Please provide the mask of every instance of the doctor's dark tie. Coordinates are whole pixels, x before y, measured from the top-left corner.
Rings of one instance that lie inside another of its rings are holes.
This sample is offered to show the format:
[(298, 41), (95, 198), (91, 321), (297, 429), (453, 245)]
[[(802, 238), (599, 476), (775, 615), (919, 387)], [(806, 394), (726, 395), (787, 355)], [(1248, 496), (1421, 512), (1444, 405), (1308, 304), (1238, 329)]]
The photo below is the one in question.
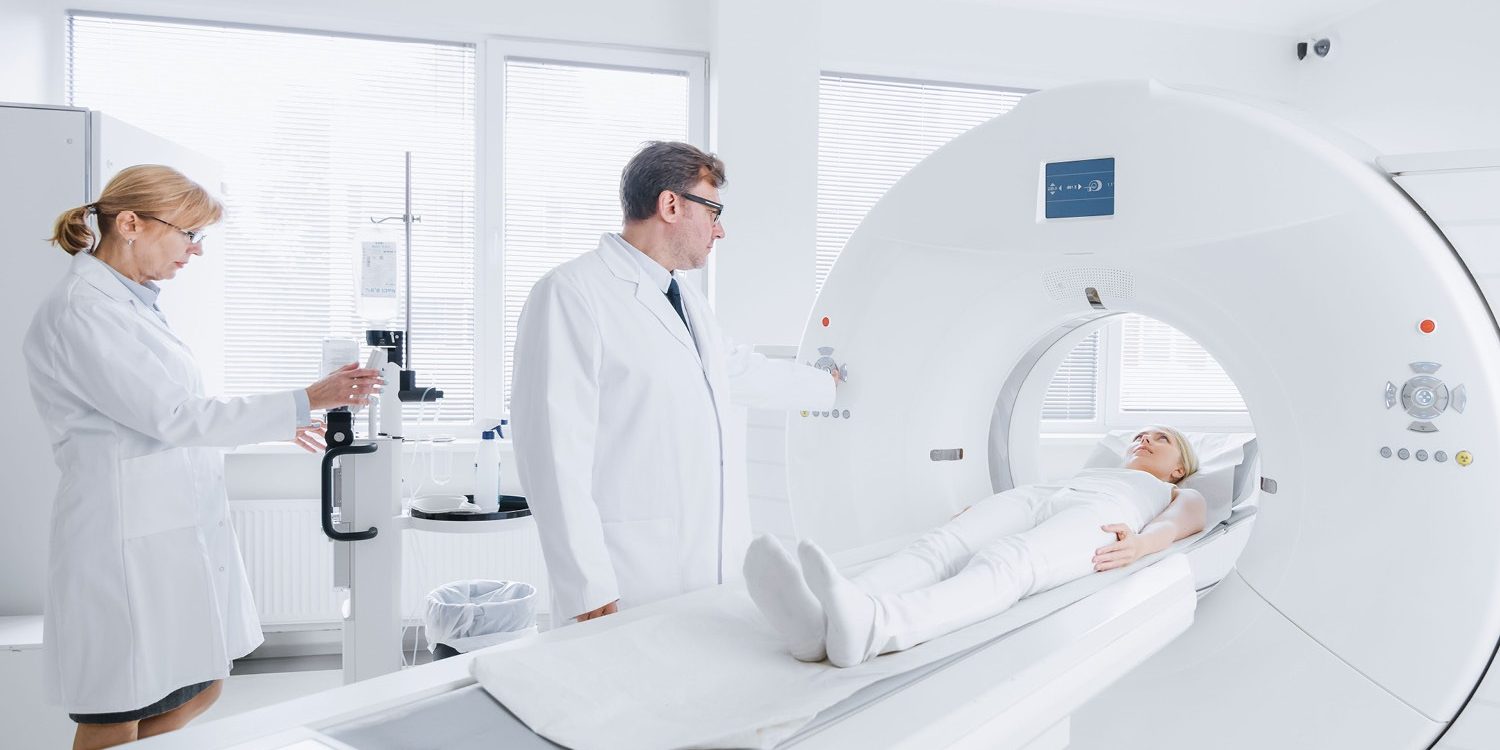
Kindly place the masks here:
[(665, 294), (671, 304), (679, 316), (683, 321), (685, 326), (688, 326), (678, 283), (676, 279), (672, 278)]

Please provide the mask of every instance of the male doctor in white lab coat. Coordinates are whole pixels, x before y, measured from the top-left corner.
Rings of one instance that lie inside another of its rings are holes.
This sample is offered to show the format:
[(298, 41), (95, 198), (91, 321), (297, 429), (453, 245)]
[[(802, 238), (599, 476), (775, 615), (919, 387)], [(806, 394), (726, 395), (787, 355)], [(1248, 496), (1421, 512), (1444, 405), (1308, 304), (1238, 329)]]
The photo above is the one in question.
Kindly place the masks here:
[(643, 148), (623, 170), (621, 185), (624, 231), (602, 236), (597, 248), (555, 269), (535, 285), (519, 318), (512, 401), (518, 468), (538, 528), (551, 585), (554, 624), (585, 620), (719, 583), (739, 569), (750, 537), (748, 508), (742, 494), (724, 492), (724, 427), (730, 403), (761, 408), (829, 409), (835, 397), (836, 375), (793, 362), (773, 361), (727, 340), (703, 296), (675, 272), (703, 267), (717, 239), (724, 237), (718, 191), (726, 182), (723, 161), (686, 143), (654, 142)]

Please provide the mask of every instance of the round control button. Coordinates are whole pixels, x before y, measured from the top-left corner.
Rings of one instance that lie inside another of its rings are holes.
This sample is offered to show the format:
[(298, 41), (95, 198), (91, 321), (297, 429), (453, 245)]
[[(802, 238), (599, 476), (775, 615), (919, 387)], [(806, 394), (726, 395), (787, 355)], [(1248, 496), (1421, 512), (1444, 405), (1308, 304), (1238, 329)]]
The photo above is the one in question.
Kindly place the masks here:
[(1456, 453), (1455, 460), (1460, 466), (1467, 466), (1471, 464), (1473, 460), (1472, 454), (1467, 450)]
[(838, 410), (834, 410), (833, 412), (832, 410), (832, 417), (835, 418), (840, 418), (840, 413)]
[(1404, 460), (1408, 459), (1410, 457), (1410, 453), (1408, 449), (1403, 448), (1398, 450), (1397, 455), (1399, 459)]
[(1428, 454), (1426, 450), (1418, 450), (1415, 454), (1416, 460), (1421, 461), (1426, 461), (1428, 458)]
[(847, 419), (851, 416), (849, 410), (845, 409), (842, 413), (843, 418)]
[(1380, 450), (1380, 455), (1384, 458), (1390, 458), (1392, 455), (1392, 450), (1388, 447), (1382, 447)]
[(1400, 390), (1400, 401), (1407, 413), (1420, 420), (1429, 420), (1438, 416), (1447, 409), (1449, 398), (1449, 389), (1441, 380), (1430, 375), (1417, 375), (1406, 382)]
[(1445, 463), (1448, 459), (1448, 454), (1444, 451), (1439, 451), (1435, 452), (1434, 457), (1435, 461), (1439, 463)]

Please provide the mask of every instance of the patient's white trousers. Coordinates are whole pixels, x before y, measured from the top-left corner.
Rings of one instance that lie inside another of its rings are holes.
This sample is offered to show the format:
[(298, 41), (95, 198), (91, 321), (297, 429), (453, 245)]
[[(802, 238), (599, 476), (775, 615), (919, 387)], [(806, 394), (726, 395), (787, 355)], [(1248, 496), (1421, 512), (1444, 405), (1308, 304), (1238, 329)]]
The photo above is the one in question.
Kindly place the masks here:
[(853, 582), (871, 595), (877, 605), (869, 656), (905, 649), (1003, 612), (1021, 598), (1093, 573), (1094, 550), (1116, 540), (1114, 534), (1101, 530), (1104, 524), (1125, 523), (1138, 531), (1149, 519), (1138, 518), (1141, 512), (1128, 503), (1102, 494), (1055, 487), (1029, 486), (1006, 491), (985, 500), (891, 556), (852, 577)]

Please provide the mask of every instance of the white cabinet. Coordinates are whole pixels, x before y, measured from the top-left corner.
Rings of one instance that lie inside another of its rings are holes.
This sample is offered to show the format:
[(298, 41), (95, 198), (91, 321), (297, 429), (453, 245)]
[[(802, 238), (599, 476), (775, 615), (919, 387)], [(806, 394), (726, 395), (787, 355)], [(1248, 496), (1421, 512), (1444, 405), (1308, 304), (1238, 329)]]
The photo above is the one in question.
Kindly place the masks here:
[(89, 201), (89, 132), (87, 111), (71, 109), (0, 106), (0, 204), (5, 216), (0, 221), (0, 252), (6, 260), (4, 273), (0, 273), (0, 295), (5, 311), (0, 331), (0, 410), (5, 426), (0, 432), (0, 454), (3, 458), (5, 524), (0, 524), (0, 570), (8, 572), (0, 582), (0, 615), (34, 615), (42, 613), (47, 542), (51, 508), (58, 477), (43, 426), (31, 400), (21, 345), (33, 311), (66, 269), (71, 258), (46, 241), (60, 212)]
[[(71, 108), (0, 104), (0, 252), (6, 261), (0, 280), (0, 304), (4, 312), (0, 329), (0, 447), (5, 523), (0, 524), (0, 570), (7, 573), (0, 582), (0, 616), (41, 614), (52, 501), (59, 480), (46, 433), (32, 402), (20, 346), (35, 309), (65, 273), (72, 258), (47, 242), (59, 213), (93, 200), (116, 172), (132, 164), (157, 163), (173, 166), (217, 194), (222, 191), (219, 166), (207, 158), (97, 112)], [(217, 238), (210, 235), (203, 253), (180, 278), (164, 283), (160, 305), (178, 333), (195, 352), (211, 394), (222, 384), (223, 320), (223, 264)]]

